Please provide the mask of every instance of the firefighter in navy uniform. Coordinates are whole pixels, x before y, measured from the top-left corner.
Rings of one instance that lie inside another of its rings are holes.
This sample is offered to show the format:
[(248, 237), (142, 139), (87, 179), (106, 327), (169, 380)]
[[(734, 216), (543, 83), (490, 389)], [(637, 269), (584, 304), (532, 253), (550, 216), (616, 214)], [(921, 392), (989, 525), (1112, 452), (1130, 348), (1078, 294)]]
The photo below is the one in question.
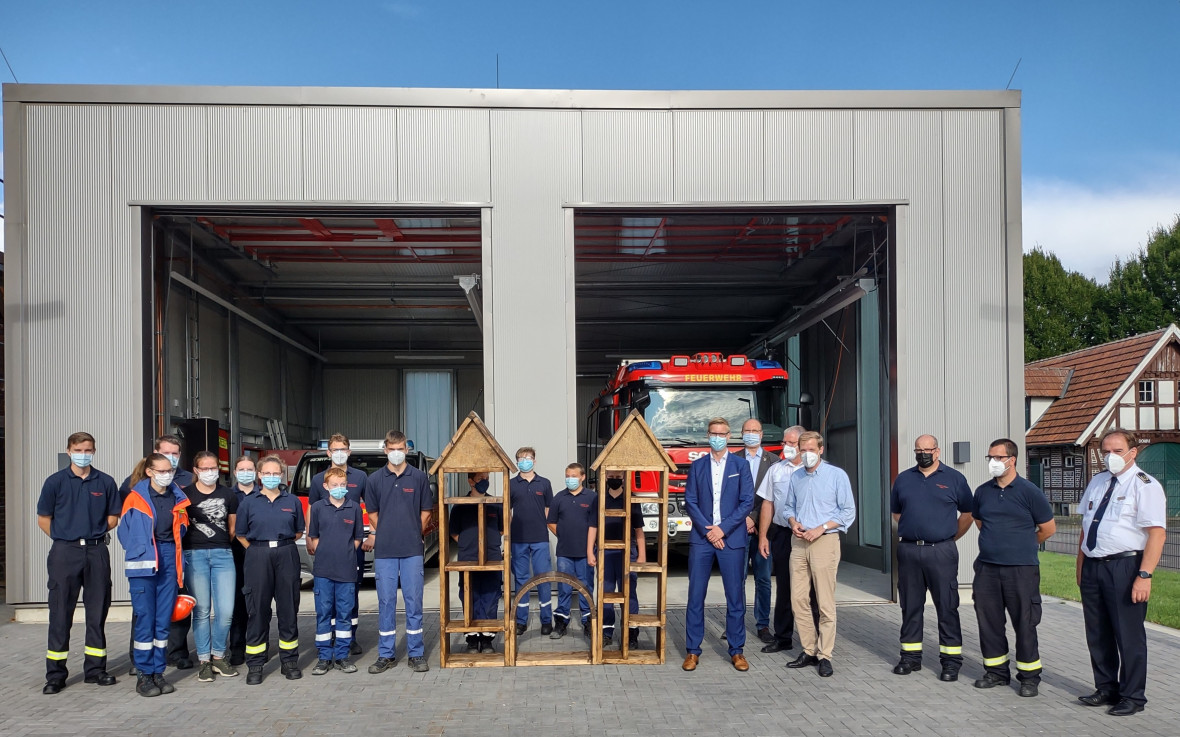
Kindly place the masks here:
[(973, 599), (978, 622), (981, 653), (986, 674), (973, 683), (976, 688), (991, 688), (1010, 683), (1009, 651), (1005, 630), (1005, 612), (1011, 620), (1015, 636), (1015, 653), (1020, 697), (1036, 697), (1042, 670), (1036, 629), (1041, 617), (1040, 576), (1038, 546), (1054, 534), (1056, 525), (1047, 497), (1036, 485), (1018, 475), (1016, 468), (1018, 448), (1012, 440), (1004, 438), (991, 442), (987, 457), (991, 480), (975, 489), (972, 515), (981, 531), (978, 540), (979, 554), (974, 564)]
[(956, 681), (962, 664), (962, 637), (958, 609), (959, 601), (957, 576), (959, 559), (956, 541), (968, 530), (972, 522), (972, 494), (966, 479), (960, 472), (941, 463), (937, 438), (927, 434), (916, 438), (914, 449), (916, 466), (900, 473), (892, 485), (890, 500), (892, 517), (897, 523), (898, 590), (903, 619), (900, 634), (901, 658), (892, 672), (902, 676), (921, 669), (924, 608), (928, 591), (937, 612), (941, 670), (940, 681)]
[(1107, 470), (1096, 475), (1087, 487), (1080, 504), (1083, 514), (1077, 561), (1077, 578), (1082, 601), (1086, 633), (1096, 690), (1093, 694), (1078, 697), (1083, 704), (1095, 707), (1110, 705), (1106, 713), (1124, 717), (1142, 711), (1146, 703), (1147, 645), (1144, 621), (1151, 592), (1152, 574), (1160, 559), (1166, 536), (1167, 497), (1161, 484), (1136, 466), (1137, 440), (1131, 432), (1115, 429), (1104, 434), (1101, 445)]
[(257, 465), (263, 488), (260, 492), (249, 494), (238, 510), (235, 533), (245, 548), (243, 591), (248, 613), (246, 643), (247, 685), (259, 685), (263, 679), (263, 669), (267, 659), (272, 600), (277, 614), (281, 673), (289, 680), (301, 679), (302, 673), (298, 666), (298, 630), (297, 619), (300, 595), (300, 564), (295, 542), (304, 535), (305, 523), (300, 500), (281, 487), (284, 465), (281, 459), (270, 455)]
[[(231, 543), (236, 578), (234, 607), (227, 644), (227, 659), (231, 666), (243, 665), (245, 661), (246, 628), (248, 617), (244, 596), (242, 590), (244, 583), (244, 569), (245, 549), (235, 535)], [(257, 471), (255, 462), (250, 456), (240, 456), (234, 463), (234, 490), (239, 509), (248, 496), (261, 490), (262, 486), (257, 481)]]
[(106, 686), (115, 684), (117, 680), (106, 671), (106, 649), (105, 624), (111, 601), (111, 569), (109, 549), (109, 531), (117, 524), (121, 508), (117, 486), (110, 476), (90, 466), (96, 448), (94, 437), (82, 431), (69, 436), (67, 444), (70, 466), (49, 476), (44, 483), (36, 508), (38, 525), (53, 541), (47, 558), (49, 618), (45, 694), (55, 694), (61, 691), (68, 676), (67, 661), (71, 628), (80, 590), (85, 610), (85, 682)]

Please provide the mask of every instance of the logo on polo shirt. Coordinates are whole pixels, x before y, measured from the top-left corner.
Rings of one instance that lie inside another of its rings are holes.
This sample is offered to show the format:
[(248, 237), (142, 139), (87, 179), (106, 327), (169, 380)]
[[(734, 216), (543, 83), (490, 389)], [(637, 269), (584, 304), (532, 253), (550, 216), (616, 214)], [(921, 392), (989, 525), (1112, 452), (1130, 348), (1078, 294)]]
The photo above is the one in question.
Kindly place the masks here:
[(542, 491), (538, 491), (534, 493), (536, 494), (534, 495), (543, 496), (543, 492)]
[(344, 519), (343, 521), (345, 525), (350, 525), (354, 524), (355, 520), (353, 519)]
[(589, 506), (588, 502), (587, 504), (581, 504), (579, 505), (583, 508), (588, 508)]
[(410, 486), (408, 487), (404, 487), (403, 486), (402, 491), (406, 493), (412, 493), (415, 491), (414, 487)]
[(90, 492), (92, 496), (97, 497), (103, 497), (105, 494), (102, 492)]
[(281, 508), (281, 511), (286, 512), (294, 512), (294, 509), (292, 508)]
[(941, 489), (947, 489), (950, 487), (949, 486), (941, 484), (936, 484), (937, 487)]

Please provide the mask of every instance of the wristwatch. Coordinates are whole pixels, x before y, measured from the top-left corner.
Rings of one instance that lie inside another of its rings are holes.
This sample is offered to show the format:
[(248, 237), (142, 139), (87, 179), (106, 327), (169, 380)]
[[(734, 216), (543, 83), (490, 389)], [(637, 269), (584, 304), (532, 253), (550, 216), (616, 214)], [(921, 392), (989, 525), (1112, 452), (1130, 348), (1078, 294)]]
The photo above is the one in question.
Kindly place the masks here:
[(1152, 579), (1152, 574), (1141, 569), (1138, 573), (1138, 577), (1142, 579)]

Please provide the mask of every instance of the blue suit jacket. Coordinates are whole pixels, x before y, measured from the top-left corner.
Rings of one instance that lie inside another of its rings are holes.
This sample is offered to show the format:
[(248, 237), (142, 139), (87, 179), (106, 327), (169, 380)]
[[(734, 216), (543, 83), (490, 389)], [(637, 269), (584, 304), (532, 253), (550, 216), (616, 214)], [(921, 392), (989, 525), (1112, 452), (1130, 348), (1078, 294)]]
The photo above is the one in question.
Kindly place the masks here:
[[(747, 544), (746, 518), (752, 510), (754, 501), (754, 486), (748, 463), (737, 454), (727, 453), (720, 499), (721, 528), (725, 534), (725, 543), (728, 548), (744, 548)], [(706, 537), (707, 527), (713, 525), (713, 501), (711, 461), (711, 454), (697, 459), (691, 464), (686, 483), (685, 498), (688, 514), (693, 524), (690, 539), (692, 543), (710, 545)]]

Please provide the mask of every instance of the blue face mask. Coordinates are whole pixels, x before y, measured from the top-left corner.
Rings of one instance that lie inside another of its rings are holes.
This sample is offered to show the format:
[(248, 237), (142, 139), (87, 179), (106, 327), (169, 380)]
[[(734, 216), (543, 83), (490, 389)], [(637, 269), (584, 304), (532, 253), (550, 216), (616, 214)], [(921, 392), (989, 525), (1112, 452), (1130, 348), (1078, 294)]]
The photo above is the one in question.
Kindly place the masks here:
[(526, 457), (519, 460), (517, 462), (518, 469), (522, 472), (529, 472), (533, 470), (534, 466), (534, 460)]
[(347, 486), (343, 487), (330, 487), (328, 490), (330, 495), (333, 499), (338, 500), (342, 499), (346, 496), (347, 492)]
[(70, 456), (71, 462), (79, 468), (87, 468), (91, 463), (94, 455), (90, 453), (71, 453)]
[(175, 470), (178, 466), (180, 459), (179, 455), (165, 454), (165, 455), (169, 460), (173, 468)]
[(489, 479), (484, 479), (477, 482), (474, 485), (475, 490), (481, 494), (486, 494), (489, 488)]
[(715, 436), (711, 435), (709, 438), (709, 444), (711, 449), (716, 452), (720, 452), (726, 448), (728, 443), (728, 436)]
[(235, 476), (238, 483), (243, 485), (252, 484), (255, 482), (257, 476), (255, 471), (236, 471)]
[(580, 485), (580, 479), (573, 477), (566, 477), (565, 482), (566, 488), (571, 491), (577, 489)]
[(743, 433), (742, 438), (743, 444), (748, 447), (757, 447), (761, 442), (761, 437), (759, 433)]
[(262, 484), (266, 489), (271, 490), (278, 488), (281, 482), (281, 476), (271, 476), (263, 475), (261, 479)]

